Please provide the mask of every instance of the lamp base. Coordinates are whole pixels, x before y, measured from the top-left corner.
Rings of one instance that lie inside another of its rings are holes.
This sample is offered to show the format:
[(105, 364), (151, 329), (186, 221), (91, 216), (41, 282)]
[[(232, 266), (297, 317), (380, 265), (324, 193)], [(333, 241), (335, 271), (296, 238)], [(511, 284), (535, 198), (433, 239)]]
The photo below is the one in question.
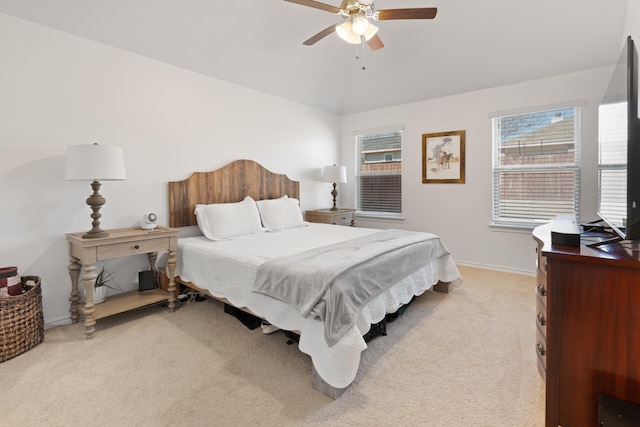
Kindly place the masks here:
[(101, 182), (94, 180), (91, 184), (94, 193), (86, 199), (86, 203), (91, 207), (92, 211), (91, 218), (92, 216), (92, 229), (82, 236), (84, 238), (100, 238), (109, 236), (108, 232), (101, 229), (99, 220), (101, 216), (100, 209), (106, 202), (106, 199), (98, 193), (101, 186)]
[(336, 205), (336, 200), (338, 193), (336, 187), (337, 183), (333, 183), (333, 189), (331, 193), (331, 194), (333, 197), (333, 207), (329, 209), (331, 210), (329, 211), (335, 211), (339, 210), (337, 206)]

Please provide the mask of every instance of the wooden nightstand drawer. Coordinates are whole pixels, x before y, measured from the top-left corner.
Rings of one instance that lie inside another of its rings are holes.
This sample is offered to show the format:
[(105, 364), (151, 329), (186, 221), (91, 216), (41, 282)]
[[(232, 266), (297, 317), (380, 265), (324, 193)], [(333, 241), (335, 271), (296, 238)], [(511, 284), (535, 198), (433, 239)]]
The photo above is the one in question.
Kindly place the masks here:
[(170, 247), (169, 244), (169, 237), (120, 243), (101, 246), (97, 246), (98, 259), (108, 259), (139, 254), (143, 254), (165, 250)]
[(332, 217), (332, 224), (338, 225), (351, 226), (355, 221), (353, 212), (349, 212), (351, 213), (344, 213), (340, 215)]
[(335, 211), (332, 211), (328, 209), (321, 209), (319, 210), (314, 210), (306, 211), (305, 214), (306, 220), (310, 222), (323, 223), (338, 225), (351, 226), (355, 225), (355, 209), (339, 209)]

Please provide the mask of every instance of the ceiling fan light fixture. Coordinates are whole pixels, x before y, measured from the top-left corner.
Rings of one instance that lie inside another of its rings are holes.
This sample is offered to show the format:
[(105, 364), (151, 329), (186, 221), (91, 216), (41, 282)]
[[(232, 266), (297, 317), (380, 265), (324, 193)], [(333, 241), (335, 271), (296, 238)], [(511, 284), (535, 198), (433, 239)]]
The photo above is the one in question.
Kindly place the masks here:
[(369, 25), (369, 23), (367, 19), (363, 16), (362, 15), (358, 15), (353, 19), (352, 26), (352, 31), (359, 36), (361, 36), (365, 34)]
[(335, 31), (343, 41), (353, 44), (361, 44), (366, 41), (373, 52), (385, 46), (377, 35), (378, 28), (374, 25), (372, 21), (387, 20), (434, 19), (437, 13), (437, 7), (408, 8), (386, 9), (379, 11), (374, 7), (375, 0), (341, 0), (340, 6), (333, 6), (317, 0), (284, 0), (289, 2), (326, 11), (336, 15), (343, 19), (342, 23), (333, 24), (303, 42), (307, 46), (312, 45)]
[(335, 27), (335, 30), (339, 37), (345, 41), (348, 41), (349, 36), (352, 32), (352, 26), (350, 21), (345, 21), (345, 22)]

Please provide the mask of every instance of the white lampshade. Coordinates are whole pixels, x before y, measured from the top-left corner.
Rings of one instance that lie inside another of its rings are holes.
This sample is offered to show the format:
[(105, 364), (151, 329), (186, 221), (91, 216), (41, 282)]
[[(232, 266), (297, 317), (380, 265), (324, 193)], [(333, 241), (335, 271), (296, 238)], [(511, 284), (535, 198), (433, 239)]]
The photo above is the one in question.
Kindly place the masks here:
[(324, 182), (337, 183), (347, 183), (347, 175), (345, 166), (339, 166), (334, 165), (330, 166), (324, 166), (323, 173), (322, 177)]
[(69, 146), (67, 150), (65, 180), (96, 180), (100, 181), (119, 180), (126, 180), (126, 175), (123, 151), (120, 147), (93, 144), (91, 145), (75, 145)]

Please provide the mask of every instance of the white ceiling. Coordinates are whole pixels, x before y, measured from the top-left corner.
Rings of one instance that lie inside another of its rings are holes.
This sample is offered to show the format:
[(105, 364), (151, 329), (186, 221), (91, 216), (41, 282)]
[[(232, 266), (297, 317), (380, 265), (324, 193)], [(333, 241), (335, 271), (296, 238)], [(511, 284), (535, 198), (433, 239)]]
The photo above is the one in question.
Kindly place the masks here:
[[(355, 58), (356, 49), (332, 34), (311, 47), (302, 45), (303, 41), (341, 19), (331, 13), (278, 0), (0, 0), (0, 12), (57, 29), (249, 88), (342, 115), (609, 65), (616, 61), (622, 44), (627, 0), (375, 0), (376, 9), (438, 7), (438, 16), (433, 20), (379, 21), (379, 35), (386, 47), (375, 52), (365, 48), (364, 61)], [(325, 0), (338, 7), (341, 0)]]

